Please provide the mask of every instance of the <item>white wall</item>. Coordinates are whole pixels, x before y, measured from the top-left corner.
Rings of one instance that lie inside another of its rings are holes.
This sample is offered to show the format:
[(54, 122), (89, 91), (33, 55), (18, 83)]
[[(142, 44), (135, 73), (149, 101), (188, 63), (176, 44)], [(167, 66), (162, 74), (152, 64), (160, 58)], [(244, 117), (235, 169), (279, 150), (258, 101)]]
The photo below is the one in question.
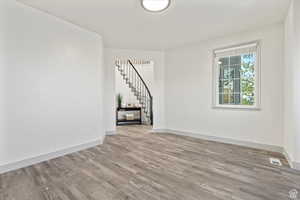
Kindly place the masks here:
[(292, 161), (297, 162), (296, 164), (300, 170), (300, 104), (300, 41), (300, 1), (296, 0), (297, 1), (292, 1), (290, 9), (287, 17), (285, 23), (285, 86), (284, 88), (285, 92), (284, 97), (285, 95), (284, 111), (285, 109), (284, 117), (285, 115), (284, 126), (284, 145)]
[(165, 128), (164, 101), (164, 53), (160, 51), (145, 51), (137, 50), (115, 49), (105, 49), (105, 55), (104, 53), (105, 61), (105, 116), (106, 132), (112, 132), (116, 130), (115, 119), (115, 107), (116, 109), (115, 101), (115, 97), (116, 93), (115, 88), (115, 67), (114, 62), (117, 58), (120, 59), (132, 59), (136, 58), (146, 60), (150, 60), (154, 62), (154, 83), (152, 92), (154, 97), (153, 102), (154, 128)]
[(1, 88), (0, 95), (2, 122), (0, 137), (1, 145), (0, 166), (30, 158), (82, 144), (102, 140), (104, 133), (102, 110), (102, 89), (103, 85), (102, 70), (102, 41), (101, 37), (71, 24), (11, 0), (1, 0), (1, 7), (5, 13), (1, 12), (0, 37)]
[[(247, 32), (213, 40), (205, 41), (196, 45), (168, 50), (166, 53), (165, 80), (166, 121), (167, 129), (219, 137), (243, 141), (280, 146), (283, 145), (283, 69), (283, 25), (275, 25), (263, 29), (251, 32)], [(212, 54), (213, 49), (234, 45), (247, 42), (261, 39), (261, 111), (212, 109)]]
[[(3, 96), (4, 98), (5, 92), (5, 70), (4, 66), (5, 62), (4, 52), (5, 52), (4, 46), (4, 42), (2, 38), (4, 38), (4, 31), (2, 31), (4, 27), (5, 15), (5, 12), (4, 1), (0, 1), (0, 157), (1, 158), (4, 158), (5, 152), (5, 142), (6, 138), (3, 136), (7, 135), (5, 133), (5, 115), (4, 111), (5, 107), (5, 102)], [(0, 165), (4, 162), (2, 159), (0, 159)]]
[[(128, 103), (133, 104), (139, 104), (139, 102), (134, 94), (128, 86), (123, 78), (117, 68), (115, 68), (116, 73), (115, 76), (116, 82), (115, 87), (116, 95), (120, 93), (123, 97), (123, 103), (128, 104)], [(149, 64), (136, 64), (134, 65), (137, 70), (145, 82), (151, 93), (154, 89), (154, 65), (156, 65), (152, 62)]]

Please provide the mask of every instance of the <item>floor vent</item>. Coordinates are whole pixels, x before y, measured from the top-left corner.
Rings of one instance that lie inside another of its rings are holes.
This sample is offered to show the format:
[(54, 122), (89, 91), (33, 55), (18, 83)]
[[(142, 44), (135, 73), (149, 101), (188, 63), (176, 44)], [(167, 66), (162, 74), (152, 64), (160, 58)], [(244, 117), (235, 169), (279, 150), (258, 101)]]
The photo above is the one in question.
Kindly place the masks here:
[(282, 166), (282, 164), (280, 160), (281, 159), (274, 158), (270, 158), (270, 162), (272, 165), (281, 166)]

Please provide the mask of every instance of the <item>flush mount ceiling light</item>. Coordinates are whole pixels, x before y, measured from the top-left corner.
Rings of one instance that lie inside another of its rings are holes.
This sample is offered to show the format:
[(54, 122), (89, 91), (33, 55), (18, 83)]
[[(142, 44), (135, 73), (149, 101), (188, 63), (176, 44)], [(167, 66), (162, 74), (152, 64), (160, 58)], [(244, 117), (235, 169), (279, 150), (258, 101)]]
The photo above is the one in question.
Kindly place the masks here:
[(143, 8), (148, 11), (153, 12), (160, 12), (167, 9), (169, 7), (170, 3), (171, 0), (141, 0)]

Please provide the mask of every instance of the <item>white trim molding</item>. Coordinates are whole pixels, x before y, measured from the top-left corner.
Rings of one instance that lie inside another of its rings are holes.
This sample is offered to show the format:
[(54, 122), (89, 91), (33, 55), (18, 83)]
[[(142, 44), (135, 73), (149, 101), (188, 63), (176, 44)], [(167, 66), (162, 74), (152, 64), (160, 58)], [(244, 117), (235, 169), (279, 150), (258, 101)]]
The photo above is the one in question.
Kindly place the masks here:
[(284, 149), (283, 152), (283, 154), (286, 158), (291, 168), (298, 170), (300, 170), (300, 162), (293, 161), (293, 160), (287, 151)]
[(287, 160), (291, 168), (295, 169), (294, 163), (291, 158), (287, 151), (284, 149), (283, 150), (283, 154)]
[(0, 174), (1, 174), (19, 169), (27, 167), (46, 161), (73, 153), (87, 149), (97, 146), (102, 144), (103, 142), (101, 139), (93, 141), (77, 145), (71, 147), (48, 153), (34, 157), (29, 158), (11, 163), (10, 163), (0, 166)]
[(275, 152), (283, 153), (284, 151), (283, 147), (273, 145), (263, 144), (245, 141), (238, 140), (220, 137), (207, 135), (207, 134), (196, 133), (179, 131), (175, 130), (167, 129), (156, 129), (151, 132), (156, 133), (168, 133), (177, 135), (186, 136), (192, 137), (205, 140), (218, 142), (222, 143), (238, 145), (248, 147), (253, 148), (270, 151)]
[(107, 131), (105, 132), (106, 136), (118, 135), (117, 134), (117, 132), (115, 131)]

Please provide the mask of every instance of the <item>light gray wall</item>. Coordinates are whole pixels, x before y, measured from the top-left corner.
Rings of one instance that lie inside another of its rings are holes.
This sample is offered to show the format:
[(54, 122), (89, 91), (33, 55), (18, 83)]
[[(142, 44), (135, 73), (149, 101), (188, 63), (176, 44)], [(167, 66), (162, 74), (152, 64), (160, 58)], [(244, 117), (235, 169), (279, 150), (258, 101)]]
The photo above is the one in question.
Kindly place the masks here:
[(78, 145), (101, 140), (104, 135), (104, 128), (102, 112), (102, 86), (102, 68), (102, 40), (99, 35), (89, 32), (71, 24), (11, 0), (2, 0), (0, 6), (3, 12), (1, 12), (0, 37), (1, 88), (0, 95), (1, 130), (0, 135), (0, 166), (64, 149)]
[[(168, 129), (185, 132), (189, 132), (218, 137), (250, 142), (273, 145), (283, 146), (283, 44), (283, 25), (279, 24), (250, 32), (246, 32), (222, 38), (207, 41), (197, 44), (169, 50), (166, 53), (165, 85), (166, 117), (166, 124)], [(255, 40), (261, 40), (261, 110), (257, 111), (241, 110), (212, 109), (212, 97), (213, 95), (212, 82), (213, 49), (249, 42)]]
[(293, 162), (297, 162), (300, 170), (300, 1), (296, 0), (291, 3), (288, 15), (285, 22), (285, 72), (284, 70), (285, 78), (285, 82), (284, 92), (285, 99), (284, 108), (284, 114), (285, 118), (284, 123), (284, 145)]

